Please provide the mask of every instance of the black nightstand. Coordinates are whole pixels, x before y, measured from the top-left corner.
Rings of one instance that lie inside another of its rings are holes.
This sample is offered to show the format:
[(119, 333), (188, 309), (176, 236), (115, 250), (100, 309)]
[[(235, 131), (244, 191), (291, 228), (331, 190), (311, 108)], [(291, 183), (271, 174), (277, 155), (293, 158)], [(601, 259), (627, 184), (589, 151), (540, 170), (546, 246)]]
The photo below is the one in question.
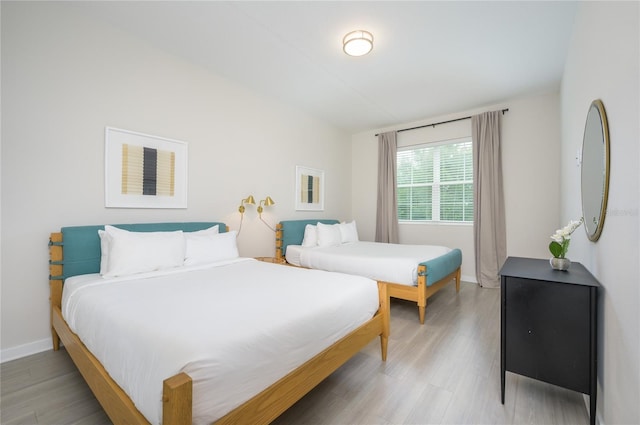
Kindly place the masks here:
[(501, 394), (502, 404), (505, 399), (505, 372), (508, 371), (590, 395), (590, 424), (595, 425), (597, 380), (597, 290), (600, 283), (579, 263), (572, 263), (568, 271), (558, 271), (551, 269), (548, 260), (513, 257), (508, 257), (501, 270)]

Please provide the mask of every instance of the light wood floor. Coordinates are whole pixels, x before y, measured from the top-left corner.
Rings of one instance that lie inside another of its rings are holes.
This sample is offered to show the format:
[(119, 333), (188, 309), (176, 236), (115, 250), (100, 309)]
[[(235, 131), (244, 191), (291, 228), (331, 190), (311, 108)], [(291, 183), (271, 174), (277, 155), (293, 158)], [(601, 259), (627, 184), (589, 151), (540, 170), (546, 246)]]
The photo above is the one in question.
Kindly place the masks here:
[[(499, 322), (499, 290), (482, 289), (472, 284), (463, 284), (459, 295), (451, 284), (429, 299), (425, 325), (419, 326), (416, 304), (400, 301), (392, 301), (391, 337), (387, 362), (380, 361), (379, 341), (373, 342), (274, 422), (278, 425), (301, 424), (588, 424), (588, 414), (581, 394), (513, 374), (507, 373), (505, 406), (500, 403)], [(104, 424), (110, 423), (64, 350), (57, 352), (50, 351), (1, 364), (0, 422), (4, 425), (29, 424)]]

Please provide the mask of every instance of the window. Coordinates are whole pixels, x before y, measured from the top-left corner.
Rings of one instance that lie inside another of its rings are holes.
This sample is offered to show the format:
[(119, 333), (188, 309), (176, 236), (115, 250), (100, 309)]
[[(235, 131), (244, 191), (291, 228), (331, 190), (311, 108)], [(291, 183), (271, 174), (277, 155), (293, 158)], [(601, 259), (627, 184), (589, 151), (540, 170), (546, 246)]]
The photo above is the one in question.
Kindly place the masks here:
[(398, 217), (400, 221), (473, 222), (473, 202), (472, 143), (470, 138), (465, 138), (398, 149), (397, 156), (397, 189)]

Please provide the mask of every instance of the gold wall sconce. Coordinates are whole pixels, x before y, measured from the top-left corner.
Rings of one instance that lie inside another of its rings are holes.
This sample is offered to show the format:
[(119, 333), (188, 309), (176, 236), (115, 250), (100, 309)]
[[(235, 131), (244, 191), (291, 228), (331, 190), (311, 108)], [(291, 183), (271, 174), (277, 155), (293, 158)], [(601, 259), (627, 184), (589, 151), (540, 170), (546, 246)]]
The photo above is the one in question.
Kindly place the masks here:
[(269, 197), (271, 196), (267, 196), (266, 199), (260, 201), (260, 202), (257, 208), (257, 212), (261, 215), (263, 211), (264, 210), (262, 205), (264, 204), (264, 207), (268, 207), (274, 205), (275, 203), (272, 198)]
[(260, 220), (268, 227), (273, 231), (275, 232), (275, 229), (271, 226), (262, 218), (262, 214), (264, 210), (263, 206), (264, 204), (264, 207), (269, 207), (275, 204), (275, 201), (269, 196), (268, 195), (265, 199), (260, 201), (257, 208), (257, 211), (259, 215)]
[(239, 207), (238, 206), (238, 210), (242, 215), (245, 211), (245, 207), (244, 204), (248, 204), (255, 205), (255, 201), (253, 196), (251, 195), (250, 195), (246, 198), (241, 200), (241, 203)]
[(245, 209), (245, 204), (254, 205), (255, 205), (255, 201), (253, 196), (249, 195), (248, 197), (241, 200), (241, 204), (238, 208), (238, 210), (241, 216), (238, 232), (237, 234), (239, 235), (241, 231), (243, 220)]
[[(260, 220), (275, 233), (275, 229), (266, 222), (262, 217), (262, 213), (264, 212), (264, 208), (269, 207), (275, 205), (275, 201), (269, 196), (259, 202), (257, 207), (257, 211), (259, 215)], [(241, 200), (240, 207), (239, 205), (238, 210), (241, 216), (238, 232), (238, 236), (241, 231), (243, 220), (246, 209), (245, 205), (256, 205), (255, 199), (251, 194), (249, 196)]]

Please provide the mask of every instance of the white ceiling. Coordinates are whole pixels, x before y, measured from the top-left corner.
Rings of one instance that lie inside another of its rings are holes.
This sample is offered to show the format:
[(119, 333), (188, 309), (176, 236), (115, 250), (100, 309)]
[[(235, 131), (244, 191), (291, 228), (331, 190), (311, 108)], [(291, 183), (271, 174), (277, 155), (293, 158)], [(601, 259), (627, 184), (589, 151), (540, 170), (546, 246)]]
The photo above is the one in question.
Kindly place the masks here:
[[(90, 14), (137, 35), (156, 46), (260, 93), (305, 111), (351, 133), (380, 128), (497, 103), (515, 97), (559, 88), (578, 1), (501, 1), (347, 2), (343, 1), (229, 2), (144, 1), (140, 2), (81, 2), (74, 5)], [(369, 55), (357, 58), (347, 56), (342, 52), (341, 38), (353, 29), (366, 29), (374, 34), (374, 49)]]

